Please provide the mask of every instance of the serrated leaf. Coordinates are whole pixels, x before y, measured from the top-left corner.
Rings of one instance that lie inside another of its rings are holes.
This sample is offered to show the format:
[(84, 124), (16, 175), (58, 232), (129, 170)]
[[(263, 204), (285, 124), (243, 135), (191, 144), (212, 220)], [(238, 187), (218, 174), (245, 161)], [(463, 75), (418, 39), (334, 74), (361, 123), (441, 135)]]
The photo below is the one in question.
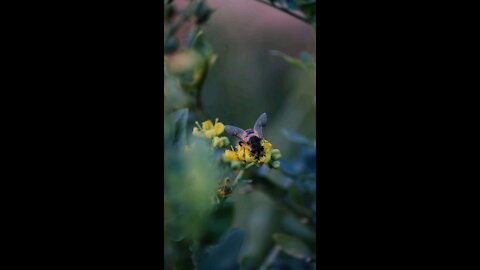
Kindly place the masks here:
[(182, 148), (185, 144), (186, 146), (187, 134), (187, 130), (188, 110), (186, 107), (185, 109), (181, 109), (170, 114), (170, 118), (172, 122), (174, 129), (174, 134), (173, 143), (179, 144)]
[(304, 259), (312, 257), (312, 253), (306, 244), (301, 240), (295, 237), (288, 235), (280, 233), (273, 234), (273, 238), (276, 244), (280, 246), (284, 252), (291, 256), (296, 257), (294, 258)]

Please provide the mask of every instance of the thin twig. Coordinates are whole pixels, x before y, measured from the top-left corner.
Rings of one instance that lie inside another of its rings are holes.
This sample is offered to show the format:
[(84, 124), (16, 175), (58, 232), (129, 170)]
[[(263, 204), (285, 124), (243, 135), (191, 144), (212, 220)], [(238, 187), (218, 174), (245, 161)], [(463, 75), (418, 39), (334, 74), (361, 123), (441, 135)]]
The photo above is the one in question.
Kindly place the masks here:
[(261, 0), (254, 0), (268, 6), (275, 8), (298, 19), (310, 25), (311, 25), (311, 23), (308, 19), (293, 12), (285, 8), (281, 7), (278, 6), (272, 3), (263, 1)]
[(241, 178), (243, 175), (245, 171), (246, 170), (241, 169), (243, 170), (240, 170), (240, 171), (236, 177), (233, 183), (233, 186), (236, 186), (238, 182)]

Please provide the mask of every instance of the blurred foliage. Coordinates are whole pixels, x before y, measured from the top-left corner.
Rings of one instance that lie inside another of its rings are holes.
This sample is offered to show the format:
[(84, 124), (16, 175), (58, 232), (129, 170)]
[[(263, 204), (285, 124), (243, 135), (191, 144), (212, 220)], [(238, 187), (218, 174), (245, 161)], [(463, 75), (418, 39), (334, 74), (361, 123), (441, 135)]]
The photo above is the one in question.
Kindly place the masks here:
[[(314, 124), (315, 102), (315, 61), (313, 56), (305, 51), (301, 52), (297, 58), (283, 52), (273, 43), (265, 43), (259, 48), (269, 48), (270, 54), (245, 58), (240, 50), (230, 53), (220, 44), (227, 44), (235, 49), (247, 46), (249, 53), (255, 45), (254, 40), (228, 41), (228, 25), (208, 24), (217, 12), (204, 0), (188, 0), (179, 5), (180, 0), (164, 0), (164, 106), (164, 158), (165, 162), (164, 183), (164, 269), (316, 269), (315, 254), (316, 232), (316, 145)], [(253, 163), (240, 166), (225, 160), (225, 150), (236, 144), (234, 137), (229, 140), (216, 130), (211, 136), (195, 136), (206, 133), (196, 121), (214, 120), (209, 115), (217, 116), (228, 124), (238, 126), (244, 129), (251, 128), (254, 120), (262, 112), (267, 112), (271, 117), (263, 135), (276, 147), (271, 153), (280, 165), (278, 171), (266, 165), (257, 168)], [(316, 29), (315, 0), (256, 0), (290, 15)], [(252, 80), (252, 89), (248, 89), (250, 83), (240, 73), (265, 72), (269, 79), (259, 76)], [(280, 70), (276, 58), (281, 58), (288, 66)], [(179, 34), (182, 30), (189, 33), (183, 40)], [(263, 69), (266, 63), (271, 63), (271, 69)], [(209, 36), (209, 28), (217, 34)], [(241, 88), (245, 91), (235, 91)]]
[[(316, 0), (255, 0), (257, 1), (271, 6), (293, 16), (298, 19), (313, 26), (315, 29), (316, 25)], [(301, 15), (297, 14), (300, 13)]]

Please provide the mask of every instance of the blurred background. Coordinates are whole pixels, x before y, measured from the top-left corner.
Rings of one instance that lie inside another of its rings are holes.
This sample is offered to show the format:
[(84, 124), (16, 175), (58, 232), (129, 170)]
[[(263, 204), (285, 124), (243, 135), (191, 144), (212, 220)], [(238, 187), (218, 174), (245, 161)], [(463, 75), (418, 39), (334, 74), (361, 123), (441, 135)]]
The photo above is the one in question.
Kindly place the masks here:
[[(316, 55), (315, 32), (311, 26), (283, 12), (253, 0), (208, 0), (207, 3), (216, 11), (202, 28), (206, 38), (211, 44), (218, 57), (205, 82), (201, 95), (204, 110), (211, 120), (218, 117), (224, 124), (237, 126), (244, 129), (251, 128), (259, 115), (265, 111), (268, 115), (268, 123), (264, 131), (265, 138), (282, 151), (282, 165), (308, 170), (316, 174), (315, 161), (316, 149), (306, 148), (290, 140), (282, 130), (287, 129), (312, 140), (316, 138), (315, 116), (316, 112), (316, 95), (315, 74), (307, 72), (288, 63), (281, 57), (274, 55), (273, 51), (279, 51), (297, 59), (302, 52), (307, 52), (314, 60)], [(250, 192), (237, 192), (233, 194), (234, 202), (233, 221), (230, 228), (239, 228), (245, 231), (245, 239), (240, 252), (240, 257), (246, 265), (251, 265), (250, 269), (256, 269), (272, 251), (275, 245), (271, 235), (277, 232), (285, 232), (299, 237), (309, 245), (315, 244), (316, 239), (315, 232), (309, 228), (264, 192), (254, 190)], [(279, 186), (291, 187), (293, 182), (298, 180), (279, 172), (281, 171), (258, 169), (258, 173), (266, 176)], [(179, 32), (180, 39), (188, 37), (188, 29)], [(302, 196), (302, 187), (296, 189), (294, 196)], [(315, 193), (316, 185), (314, 180), (309, 191)], [(193, 127), (193, 123), (189, 122), (189, 128)], [(284, 268), (288, 269), (304, 269), (302, 268)]]
[[(281, 128), (285, 128), (296, 131), (308, 137), (315, 137), (315, 82), (301, 70), (291, 66), (280, 57), (271, 55), (272, 50), (280, 51), (293, 57), (298, 57), (303, 50), (315, 57), (315, 34), (310, 26), (289, 15), (253, 0), (211, 0), (207, 2), (216, 10), (204, 28), (205, 36), (212, 44), (218, 58), (205, 83), (202, 95), (205, 110), (211, 117), (219, 117), (224, 123), (238, 126), (245, 129), (251, 127), (256, 119), (261, 113), (266, 112), (269, 117), (269, 122), (266, 132), (267, 137), (272, 141), (274, 145), (287, 143), (278, 134)], [(288, 149), (282, 148), (282, 152), (286, 154)]]

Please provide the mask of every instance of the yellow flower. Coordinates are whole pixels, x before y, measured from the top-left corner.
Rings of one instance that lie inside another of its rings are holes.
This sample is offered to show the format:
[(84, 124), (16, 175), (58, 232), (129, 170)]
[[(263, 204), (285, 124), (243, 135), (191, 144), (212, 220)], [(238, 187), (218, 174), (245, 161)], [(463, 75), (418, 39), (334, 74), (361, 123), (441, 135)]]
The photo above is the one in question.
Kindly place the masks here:
[(223, 133), (224, 129), (224, 125), (220, 122), (218, 122), (218, 118), (217, 118), (214, 125), (211, 120), (209, 120), (202, 123), (202, 129), (206, 137), (210, 139)]
[(232, 147), (232, 150), (228, 150), (228, 149), (226, 150), (224, 155), (224, 159), (228, 161), (239, 160), (237, 156), (237, 154), (233, 149)]
[(241, 145), (237, 145), (235, 151), (232, 146), (231, 150), (226, 149), (224, 156), (224, 161), (241, 161), (244, 165), (248, 164), (253, 163), (258, 166), (263, 164), (267, 164), (271, 161), (272, 157), (272, 144), (266, 140), (262, 140), (261, 144), (262, 144), (264, 150), (260, 154), (258, 159), (251, 153), (250, 148), (245, 142)]
[(224, 127), (223, 123), (219, 122), (217, 118), (213, 124), (211, 120), (204, 121), (200, 127), (200, 125), (197, 120), (196, 124), (197, 126), (198, 127), (194, 127), (192, 134), (199, 137), (205, 137), (211, 139), (222, 134), (224, 131)]

